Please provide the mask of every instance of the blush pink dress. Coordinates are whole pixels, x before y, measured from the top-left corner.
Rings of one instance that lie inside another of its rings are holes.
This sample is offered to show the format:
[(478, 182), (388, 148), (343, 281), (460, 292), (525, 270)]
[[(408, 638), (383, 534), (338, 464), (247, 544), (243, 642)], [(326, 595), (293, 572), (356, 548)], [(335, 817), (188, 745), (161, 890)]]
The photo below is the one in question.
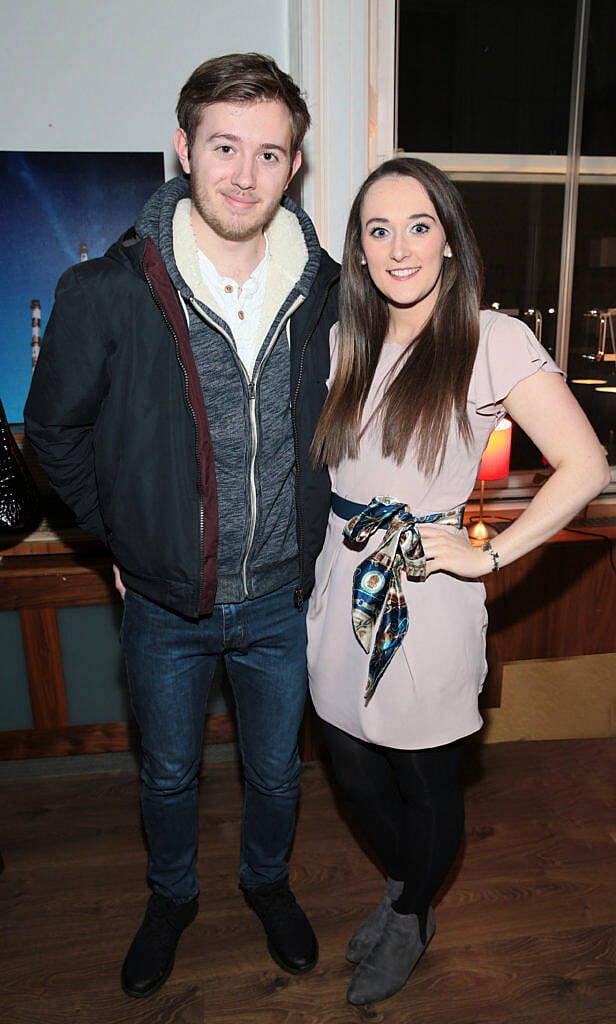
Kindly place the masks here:
[[(354, 636), (351, 619), (351, 591), (354, 569), (384, 539), (382, 530), (372, 535), (360, 553), (344, 545), (342, 534), (344, 522), (330, 511), (324, 548), (317, 562), (315, 587), (308, 608), (308, 665), (311, 696), (319, 717), (358, 738), (398, 749), (420, 749), (445, 744), (476, 731), (483, 725), (477, 703), (486, 673), (485, 638), (487, 622), (484, 585), (478, 580), (466, 580), (442, 572), (430, 576), (423, 582), (402, 580), (409, 613), (409, 630), (366, 707), (363, 701), (369, 658)], [(379, 427), (373, 421), (363, 434), (358, 459), (345, 461), (331, 471), (332, 489), (344, 498), (366, 505), (376, 494), (404, 501), (416, 516), (444, 512), (466, 502), (474, 486), (481, 457), (491, 431), (506, 412), (501, 402), (518, 382), (539, 371), (562, 372), (522, 322), (494, 311), (481, 311), (479, 347), (469, 388), (468, 412), (473, 434), (469, 449), (452, 430), (442, 470), (432, 480), (418, 469), (411, 444), (403, 464), (382, 457)], [(403, 352), (399, 344), (387, 343), (383, 348), (365, 411), (364, 423), (368, 421)], [(332, 342), (332, 367), (336, 357), (335, 331)]]

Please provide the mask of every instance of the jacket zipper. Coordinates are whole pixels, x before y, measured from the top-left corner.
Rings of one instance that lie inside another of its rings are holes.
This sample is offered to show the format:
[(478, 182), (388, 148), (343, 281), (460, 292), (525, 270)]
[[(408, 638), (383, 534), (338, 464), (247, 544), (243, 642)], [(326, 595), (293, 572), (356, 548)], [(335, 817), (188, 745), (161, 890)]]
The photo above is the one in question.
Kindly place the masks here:
[[(248, 597), (247, 576), (247, 566), (256, 528), (256, 494), (255, 471), (258, 448), (258, 440), (256, 400), (257, 386), (261, 372), (276, 342), (291, 316), (304, 301), (304, 297), (300, 295), (291, 306), (278, 326), (258, 366), (256, 375), (249, 385), (249, 413), (251, 428), (251, 445), (249, 479), (250, 487), (250, 520), (248, 537), (242, 564), (242, 579), (245, 596)], [(296, 474), (297, 472), (297, 457), (296, 459)]]
[(248, 597), (247, 578), (247, 565), (248, 555), (253, 543), (256, 526), (256, 487), (255, 476), (256, 456), (258, 448), (258, 436), (256, 410), (256, 380), (249, 382), (249, 415), (251, 443), (249, 469), (250, 520), (246, 545), (242, 562), (242, 580), (245, 596)]
[[(184, 390), (186, 403), (192, 416), (195, 427), (195, 439), (198, 435), (198, 424), (196, 415), (190, 399), (188, 376), (186, 369), (182, 361), (177, 334), (158, 296), (142, 260), (142, 270), (152, 296), (174, 341), (176, 358), (184, 380)], [(199, 485), (199, 543), (200, 587), (196, 611), (198, 616), (201, 606), (201, 595), (203, 586), (204, 562), (204, 499)], [(201, 484), (201, 468), (198, 447), (195, 440), (194, 454), (197, 466), (198, 483)]]
[[(241, 577), (245, 597), (248, 597), (247, 576), (247, 565), (256, 530), (257, 504), (255, 472), (258, 448), (257, 409), (257, 388), (259, 377), (273, 348), (292, 315), (305, 299), (300, 294), (289, 308), (275, 331), (257, 368), (256, 376), (251, 380), (241, 360), (237, 357), (237, 361), (247, 385), (250, 432), (249, 485), (249, 510), (250, 514), (246, 544), (242, 561)], [(232, 338), (213, 321), (195, 299), (191, 297), (190, 302), (201, 317), (214, 329), (225, 338), (236, 356), (237, 352), (233, 344)], [(293, 424), (296, 476), (298, 472), (296, 430)]]

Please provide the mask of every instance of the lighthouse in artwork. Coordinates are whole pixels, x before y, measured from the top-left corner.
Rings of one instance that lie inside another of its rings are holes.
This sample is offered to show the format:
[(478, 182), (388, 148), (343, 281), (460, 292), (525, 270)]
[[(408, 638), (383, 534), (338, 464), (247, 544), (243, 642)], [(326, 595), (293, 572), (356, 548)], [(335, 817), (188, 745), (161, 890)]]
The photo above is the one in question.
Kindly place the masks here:
[(38, 358), (40, 349), (41, 308), (39, 299), (31, 299), (31, 347), (32, 371), (34, 371)]
[(88, 261), (89, 257), (88, 247), (85, 242), (81, 242), (79, 250), (79, 258), (80, 262)]

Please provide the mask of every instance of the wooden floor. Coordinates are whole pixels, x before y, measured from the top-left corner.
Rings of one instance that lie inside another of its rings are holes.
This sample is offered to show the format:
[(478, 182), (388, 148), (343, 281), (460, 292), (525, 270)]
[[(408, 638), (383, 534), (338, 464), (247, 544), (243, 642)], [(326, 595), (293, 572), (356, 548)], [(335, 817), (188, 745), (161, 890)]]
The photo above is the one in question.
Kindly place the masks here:
[(480, 745), (469, 750), (466, 847), (438, 906), (436, 937), (404, 990), (389, 1001), (364, 1008), (351, 1008), (344, 999), (351, 971), (343, 956), (347, 939), (364, 914), (380, 897), (382, 883), (375, 868), (356, 844), (337, 808), (322, 765), (314, 761), (304, 768), (300, 818), (292, 861), (292, 882), (319, 935), (321, 951), (318, 967), (306, 977), (291, 977), (278, 970), (267, 955), (261, 926), (239, 897), (236, 878), (241, 792), (235, 765), (210, 765), (205, 770), (200, 861), (203, 891), (200, 915), (181, 940), (174, 972), (160, 993), (145, 1001), (126, 999), (118, 986), (121, 962), (145, 906), (144, 851), (138, 820), (138, 790), (134, 775), (125, 772), (63, 778), (4, 781), (0, 786), (0, 846), (6, 866), (0, 880), (0, 1021), (4, 1024), (302, 1024), (376, 1023), (420, 1024), (616, 1024), (616, 825), (613, 814), (614, 744), (607, 739)]

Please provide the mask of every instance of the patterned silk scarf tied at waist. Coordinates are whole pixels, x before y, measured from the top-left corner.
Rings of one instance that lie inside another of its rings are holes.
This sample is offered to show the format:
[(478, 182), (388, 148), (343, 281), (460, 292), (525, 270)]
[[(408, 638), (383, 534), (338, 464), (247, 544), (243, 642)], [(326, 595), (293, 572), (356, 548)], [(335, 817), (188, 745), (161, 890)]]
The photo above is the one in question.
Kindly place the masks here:
[[(401, 573), (404, 568), (408, 579), (425, 580), (426, 560), (417, 524), (434, 523), (462, 528), (464, 513), (463, 505), (447, 512), (415, 517), (406, 505), (390, 497), (376, 496), (346, 523), (343, 535), (355, 544), (364, 544), (377, 529), (384, 528), (386, 532), (382, 544), (357, 567), (354, 574), (352, 596), (352, 620), (355, 636), (366, 653), (370, 653), (374, 627), (382, 611), (370, 660), (367, 686), (364, 693), (365, 705), (369, 703), (383, 674), (406, 634), (409, 626), (408, 610), (401, 583)], [(352, 506), (334, 494), (332, 504), (333, 511), (339, 515), (345, 506), (347, 511)]]

